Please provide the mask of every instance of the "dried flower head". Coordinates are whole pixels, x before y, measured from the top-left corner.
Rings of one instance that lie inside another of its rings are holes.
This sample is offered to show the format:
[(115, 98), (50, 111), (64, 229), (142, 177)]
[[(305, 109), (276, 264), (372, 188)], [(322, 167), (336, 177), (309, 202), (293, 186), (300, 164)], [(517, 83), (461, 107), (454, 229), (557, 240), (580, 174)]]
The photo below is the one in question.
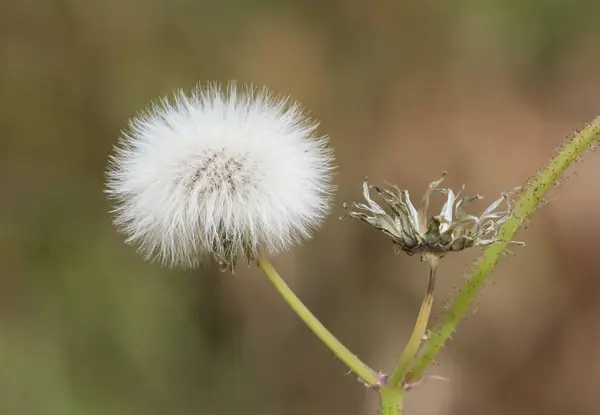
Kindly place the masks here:
[(131, 121), (129, 131), (123, 134), (109, 165), (107, 193), (116, 200), (115, 223), (147, 259), (157, 259), (169, 265), (196, 266), (209, 254), (224, 267), (233, 268), (239, 256), (253, 259), (264, 253), (276, 253), (308, 237), (328, 213), (332, 189), (331, 180), (333, 155), (327, 144), (327, 138), (315, 135), (318, 123), (306, 117), (300, 105), (284, 97), (275, 96), (266, 89), (258, 90), (250, 87), (240, 91), (232, 84), (226, 88), (215, 85), (196, 89), (189, 96), (180, 91), (171, 102), (167, 99)]
[[(417, 210), (411, 202), (408, 191), (399, 189), (391, 184), (392, 191), (375, 186), (370, 186), (365, 179), (363, 186), (363, 194), (368, 205), (354, 202), (344, 205), (349, 217), (360, 219), (390, 236), (395, 244), (408, 254), (423, 253), (441, 254), (452, 251), (458, 251), (475, 246), (485, 246), (501, 241), (497, 238), (500, 225), (513, 216), (508, 192), (494, 202), (478, 217), (466, 213), (463, 208), (474, 201), (483, 198), (478, 195), (459, 199), (460, 193), (456, 194), (450, 189), (439, 189), (438, 191), (448, 195), (439, 215), (428, 218), (427, 213), (431, 195), (443, 181), (443, 177), (431, 183), (424, 195), (421, 208)], [(369, 189), (374, 188), (392, 212), (387, 212), (370, 198)], [(496, 211), (504, 201), (507, 210)]]

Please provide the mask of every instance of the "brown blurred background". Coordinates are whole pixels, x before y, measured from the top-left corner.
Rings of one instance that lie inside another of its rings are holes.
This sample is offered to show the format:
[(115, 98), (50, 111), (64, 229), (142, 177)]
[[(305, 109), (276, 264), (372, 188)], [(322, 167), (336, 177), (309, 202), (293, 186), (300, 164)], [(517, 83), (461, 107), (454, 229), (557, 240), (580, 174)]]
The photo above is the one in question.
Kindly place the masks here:
[[(241, 267), (234, 276), (211, 269), (183, 272), (143, 262), (113, 229), (102, 189), (108, 153), (130, 117), (154, 99), (204, 80), (254, 82), (293, 96), (312, 110), (335, 147), (338, 165), (336, 205), (322, 232), (302, 247), (274, 259), (282, 275), (331, 330), (375, 369), (390, 371), (410, 332), (425, 285), (425, 268), (416, 257), (396, 256), (388, 239), (359, 222), (339, 220), (342, 201), (361, 199), (361, 181), (366, 174), (374, 182), (392, 181), (418, 195), (446, 169), (449, 185), (485, 195), (487, 203), (531, 177), (570, 132), (600, 114), (600, 1), (524, 1), (467, 2), (379, 0), (102, 0), (5, 0), (0, 3), (0, 415), (297, 414), (377, 414), (377, 395), (365, 390), (286, 307), (257, 269)], [(590, 154), (549, 197), (554, 200), (535, 215), (531, 227), (517, 236), (529, 244), (501, 262), (477, 305), (428, 373), (450, 377), (450, 382), (429, 381), (408, 395), (406, 414), (597, 414), (600, 383), (600, 292), (598, 243), (600, 198), (598, 154)], [(447, 256), (442, 265), (435, 314), (439, 314), (479, 251)]]

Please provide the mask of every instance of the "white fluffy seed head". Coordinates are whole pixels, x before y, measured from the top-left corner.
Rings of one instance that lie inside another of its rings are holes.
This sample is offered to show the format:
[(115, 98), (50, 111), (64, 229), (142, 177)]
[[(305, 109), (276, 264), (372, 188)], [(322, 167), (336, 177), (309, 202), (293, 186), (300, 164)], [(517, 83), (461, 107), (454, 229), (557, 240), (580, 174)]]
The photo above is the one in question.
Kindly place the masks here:
[(225, 88), (215, 85), (195, 89), (191, 94), (177, 93), (172, 101), (165, 99), (131, 121), (129, 130), (122, 135), (111, 159), (107, 175), (107, 193), (116, 201), (115, 224), (147, 259), (157, 259), (166, 265), (197, 266), (206, 256), (212, 256), (224, 267), (233, 268), (238, 257), (243, 256), (251, 260), (262, 254), (273, 254), (284, 250), (306, 238), (319, 226), (328, 212), (333, 188), (331, 184), (333, 155), (327, 144), (327, 138), (316, 136), (317, 123), (306, 116), (299, 104), (273, 94), (265, 88), (260, 90), (250, 87), (241, 90), (232, 84)]

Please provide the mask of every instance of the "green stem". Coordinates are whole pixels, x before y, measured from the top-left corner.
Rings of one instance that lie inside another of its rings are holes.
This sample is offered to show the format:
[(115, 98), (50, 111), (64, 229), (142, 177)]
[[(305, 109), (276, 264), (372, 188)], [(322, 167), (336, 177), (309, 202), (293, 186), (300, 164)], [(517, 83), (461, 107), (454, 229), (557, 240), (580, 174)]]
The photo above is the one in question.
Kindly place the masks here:
[(261, 258), (258, 262), (259, 266), (267, 276), (280, 294), (288, 304), (317, 337), (323, 341), (333, 353), (349, 367), (362, 381), (368, 385), (373, 386), (377, 385), (378, 380), (375, 372), (364, 363), (348, 349), (332, 334), (322, 324), (301, 301), (289, 287), (277, 272), (268, 260)]
[[(418, 380), (433, 359), (448, 340), (462, 318), (506, 248), (507, 243), (497, 243), (485, 249), (482, 255), (475, 265), (467, 281), (458, 294), (453, 302), (443, 315), (439, 324), (430, 334), (429, 339), (424, 343), (412, 365), (407, 381), (411, 382)], [(502, 241), (511, 241), (524, 220), (538, 207), (544, 195), (556, 182), (563, 173), (584, 151), (593, 146), (600, 137), (600, 117), (597, 117), (566, 144), (544, 169), (539, 172), (536, 178), (530, 181), (528, 187), (516, 203), (513, 217), (503, 224), (499, 237)]]
[(403, 404), (404, 390), (398, 388), (394, 388), (387, 386), (379, 390), (381, 405), (381, 415), (401, 415), (403, 411)]
[(389, 380), (389, 385), (394, 388), (402, 387), (401, 384), (405, 377), (412, 361), (417, 353), (425, 335), (433, 303), (436, 273), (439, 257), (432, 255), (427, 255), (423, 258), (429, 263), (429, 279), (427, 291), (422, 302), (420, 310), (411, 336), (403, 351)]

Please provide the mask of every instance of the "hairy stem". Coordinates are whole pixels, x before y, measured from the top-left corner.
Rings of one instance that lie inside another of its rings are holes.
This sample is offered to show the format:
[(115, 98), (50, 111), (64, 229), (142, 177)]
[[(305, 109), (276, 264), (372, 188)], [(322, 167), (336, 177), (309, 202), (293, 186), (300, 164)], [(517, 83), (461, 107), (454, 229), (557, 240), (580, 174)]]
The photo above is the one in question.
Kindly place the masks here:
[[(437, 327), (431, 331), (429, 338), (423, 345), (412, 365), (407, 381), (413, 381), (418, 380), (433, 359), (448, 340), (483, 285), (504, 251), (507, 243), (497, 243), (485, 249), (482, 255), (473, 268), (466, 282), (442, 317)], [(538, 206), (548, 189), (553, 186), (566, 169), (583, 153), (595, 144), (600, 137), (600, 117), (597, 117), (580, 132), (573, 137), (558, 153), (545, 168), (538, 172), (537, 177), (529, 182), (528, 186), (516, 203), (513, 217), (503, 224), (498, 238), (504, 241), (510, 241), (524, 221)]]
[(380, 396), (381, 410), (380, 415), (401, 415), (403, 411), (403, 404), (404, 390), (396, 388), (392, 388), (388, 386), (382, 388), (379, 392)]
[(436, 255), (427, 255), (423, 257), (429, 266), (429, 278), (427, 290), (422, 302), (420, 310), (411, 336), (403, 351), (389, 380), (389, 385), (393, 388), (402, 387), (401, 383), (403, 382), (411, 363), (418, 351), (426, 331), (433, 303), (436, 273), (439, 259)]
[(362, 381), (368, 385), (373, 386), (377, 385), (377, 378), (375, 372), (364, 363), (340, 342), (310, 311), (301, 301), (289, 287), (277, 272), (268, 260), (261, 258), (258, 262), (259, 266), (267, 276), (282, 297), (293, 310), (301, 319), (325, 345), (359, 377)]

